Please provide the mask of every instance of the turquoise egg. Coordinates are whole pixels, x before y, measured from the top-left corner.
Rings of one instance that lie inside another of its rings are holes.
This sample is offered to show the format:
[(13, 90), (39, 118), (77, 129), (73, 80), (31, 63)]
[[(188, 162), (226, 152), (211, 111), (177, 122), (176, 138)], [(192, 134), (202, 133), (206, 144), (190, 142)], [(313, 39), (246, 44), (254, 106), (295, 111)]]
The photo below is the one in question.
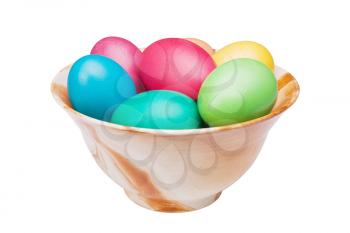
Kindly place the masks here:
[(69, 98), (72, 104), (73, 108), (81, 113), (97, 119), (109, 121), (112, 114), (116, 107), (126, 99), (136, 94), (136, 88), (131, 78), (123, 68), (113, 60), (103, 56), (97, 55), (87, 55), (77, 60), (70, 69), (67, 85)]
[(196, 103), (192, 99), (185, 95), (174, 91), (156, 90), (154, 91), (150, 91), (138, 94), (128, 99), (121, 104), (116, 109), (112, 115), (111, 122), (114, 123), (127, 126), (131, 126), (144, 128), (163, 129), (193, 129), (201, 126), (201, 119), (198, 112)]

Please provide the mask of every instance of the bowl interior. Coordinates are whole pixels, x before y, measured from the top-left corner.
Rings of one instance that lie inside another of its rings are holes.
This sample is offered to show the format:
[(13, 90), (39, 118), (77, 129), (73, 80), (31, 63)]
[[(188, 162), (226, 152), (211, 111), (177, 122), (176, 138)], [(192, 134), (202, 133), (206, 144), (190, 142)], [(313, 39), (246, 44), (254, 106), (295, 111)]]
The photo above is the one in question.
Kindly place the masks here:
[(71, 114), (73, 114), (90, 124), (102, 124), (106, 127), (120, 130), (124, 130), (139, 133), (147, 133), (161, 135), (183, 135), (194, 134), (211, 133), (217, 131), (227, 130), (247, 126), (270, 119), (279, 115), (291, 106), (297, 100), (299, 93), (299, 85), (295, 78), (288, 72), (280, 67), (276, 67), (274, 72), (278, 83), (278, 95), (277, 100), (272, 110), (268, 115), (241, 123), (223, 126), (197, 129), (175, 130), (144, 129), (146, 128), (128, 127), (98, 120), (82, 114), (73, 109), (68, 96), (67, 89), (67, 79), (71, 65), (68, 65), (59, 72), (52, 81), (51, 90), (54, 97), (58, 104)]

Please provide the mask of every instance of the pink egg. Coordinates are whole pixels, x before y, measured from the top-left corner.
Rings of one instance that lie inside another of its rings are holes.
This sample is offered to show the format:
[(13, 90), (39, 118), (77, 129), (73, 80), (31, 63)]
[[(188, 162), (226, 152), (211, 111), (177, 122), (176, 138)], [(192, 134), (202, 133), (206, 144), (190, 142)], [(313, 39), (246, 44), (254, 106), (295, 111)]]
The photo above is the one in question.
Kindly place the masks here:
[(106, 37), (97, 42), (91, 50), (91, 54), (96, 54), (105, 56), (111, 58), (125, 69), (134, 81), (137, 91), (138, 92), (142, 92), (144, 89), (142, 82), (139, 77), (138, 66), (139, 60), (141, 57), (141, 51), (133, 44), (129, 41), (125, 39), (118, 37)]
[(215, 64), (210, 55), (201, 47), (187, 40), (176, 38), (167, 38), (154, 42), (143, 51), (140, 63), (140, 76), (147, 90), (158, 90), (160, 89), (176, 91), (185, 94), (193, 99), (197, 99), (198, 93), (202, 83), (211, 71), (215, 68)]

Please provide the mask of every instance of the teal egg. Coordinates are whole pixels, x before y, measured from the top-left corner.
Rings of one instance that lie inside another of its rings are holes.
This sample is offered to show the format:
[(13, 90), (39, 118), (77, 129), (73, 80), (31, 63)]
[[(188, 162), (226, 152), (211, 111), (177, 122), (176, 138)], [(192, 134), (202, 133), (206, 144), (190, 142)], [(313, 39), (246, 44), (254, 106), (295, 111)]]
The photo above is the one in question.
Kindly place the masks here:
[(114, 123), (126, 126), (130, 126), (143, 128), (164, 129), (193, 129), (201, 126), (201, 119), (198, 112), (196, 103), (192, 99), (185, 95), (174, 91), (158, 90), (140, 93), (128, 99), (118, 106), (112, 115), (111, 122)]

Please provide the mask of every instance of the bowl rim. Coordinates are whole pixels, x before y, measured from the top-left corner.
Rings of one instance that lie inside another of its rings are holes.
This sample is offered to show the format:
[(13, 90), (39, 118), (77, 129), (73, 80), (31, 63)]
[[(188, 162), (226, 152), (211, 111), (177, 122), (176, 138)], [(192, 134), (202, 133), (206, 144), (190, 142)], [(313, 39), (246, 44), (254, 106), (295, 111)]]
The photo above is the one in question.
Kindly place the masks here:
[(161, 129), (141, 128), (137, 127), (125, 126), (96, 119), (78, 112), (68, 105), (55, 93), (56, 85), (55, 81), (60, 74), (64, 71), (70, 68), (71, 64), (66, 66), (57, 73), (51, 83), (51, 92), (54, 98), (59, 105), (64, 108), (67, 112), (77, 116), (79, 118), (92, 124), (95, 124), (115, 130), (125, 131), (130, 133), (149, 134), (153, 135), (170, 136), (178, 136), (195, 135), (212, 133), (219, 132), (247, 127), (259, 123), (266, 121), (278, 116), (282, 113), (288, 109), (295, 103), (298, 98), (300, 92), (300, 88), (299, 84), (292, 74), (282, 68), (278, 66), (275, 66), (275, 71), (280, 70), (284, 72), (283, 75), (288, 75), (293, 79), (289, 82), (294, 82), (296, 89), (294, 92), (293, 98), (289, 102), (288, 104), (276, 109), (268, 114), (261, 117), (250, 120), (244, 122), (221, 126), (210, 127), (206, 128), (188, 129), (173, 130), (171, 129)]

